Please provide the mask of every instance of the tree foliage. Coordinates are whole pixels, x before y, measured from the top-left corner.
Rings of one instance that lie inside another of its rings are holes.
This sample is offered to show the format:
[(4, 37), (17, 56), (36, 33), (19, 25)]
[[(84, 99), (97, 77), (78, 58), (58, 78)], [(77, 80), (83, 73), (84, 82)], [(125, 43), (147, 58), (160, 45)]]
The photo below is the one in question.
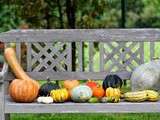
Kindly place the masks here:
[[(25, 1), (21, 0), (0, 0), (0, 26), (1, 24), (0, 32), (15, 28), (18, 28), (20, 24), (25, 23), (31, 28), (116, 28), (120, 27), (121, 21), (121, 4), (120, 0), (29, 0)], [(126, 0), (126, 27), (160, 27), (160, 21), (159, 23), (160, 13), (160, 0), (142, 0), (138, 1), (132, 0)]]

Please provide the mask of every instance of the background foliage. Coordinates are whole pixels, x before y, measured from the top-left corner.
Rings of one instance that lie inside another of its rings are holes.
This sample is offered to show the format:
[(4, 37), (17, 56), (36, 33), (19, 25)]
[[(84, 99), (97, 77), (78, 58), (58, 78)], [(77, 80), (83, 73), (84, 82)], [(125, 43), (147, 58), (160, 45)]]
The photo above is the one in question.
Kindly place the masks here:
[[(8, 29), (18, 28), (22, 24), (27, 24), (31, 28), (116, 28), (120, 27), (121, 23), (121, 4), (120, 0), (29, 0), (25, 1), (19, 0), (1, 0), (0, 5), (0, 32), (10, 30)], [(154, 0), (153, 1), (147, 0), (126, 0), (126, 27), (160, 27), (160, 21), (159, 23), (160, 15), (160, 0)]]

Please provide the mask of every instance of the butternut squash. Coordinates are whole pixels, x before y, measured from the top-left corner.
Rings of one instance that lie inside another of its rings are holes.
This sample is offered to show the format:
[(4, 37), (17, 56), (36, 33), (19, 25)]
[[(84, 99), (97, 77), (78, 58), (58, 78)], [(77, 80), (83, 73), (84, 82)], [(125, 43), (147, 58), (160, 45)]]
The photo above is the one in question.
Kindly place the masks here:
[(31, 79), (24, 71), (20, 64), (19, 63), (16, 57), (16, 54), (14, 49), (12, 48), (6, 48), (4, 53), (5, 57), (5, 58), (7, 61), (7, 62), (9, 65), (11, 69), (17, 78), (20, 79), (26, 80), (27, 79)]

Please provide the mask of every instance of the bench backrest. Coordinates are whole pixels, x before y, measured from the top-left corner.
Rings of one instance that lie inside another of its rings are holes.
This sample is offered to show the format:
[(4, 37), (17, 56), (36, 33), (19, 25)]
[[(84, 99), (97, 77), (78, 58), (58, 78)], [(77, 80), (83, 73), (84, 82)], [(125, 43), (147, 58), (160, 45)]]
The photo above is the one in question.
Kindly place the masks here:
[[(155, 46), (154, 42), (159, 41), (160, 39), (160, 29), (53, 29), (49, 30), (14, 30), (0, 34), (0, 40), (6, 43), (12, 42), (16, 42), (16, 48), (18, 60), (22, 62), (26, 61), (26, 65), (25, 68), (29, 75), (36, 79), (44, 80), (48, 77), (53, 80), (76, 79), (103, 79), (108, 74), (112, 73), (116, 73), (124, 79), (129, 79), (130, 74), (135, 67), (139, 65), (160, 55), (160, 53), (157, 53), (158, 49), (160, 50), (160, 47)], [(26, 58), (20, 54), (23, 49), (20, 48), (23, 42), (26, 46)], [(73, 67), (74, 61), (76, 61), (76, 65), (74, 69)], [(12, 74), (7, 78), (12, 80)], [(72, 56), (74, 51), (75, 56)], [(145, 56), (150, 56), (146, 59)], [(75, 49), (75, 51), (72, 50)]]

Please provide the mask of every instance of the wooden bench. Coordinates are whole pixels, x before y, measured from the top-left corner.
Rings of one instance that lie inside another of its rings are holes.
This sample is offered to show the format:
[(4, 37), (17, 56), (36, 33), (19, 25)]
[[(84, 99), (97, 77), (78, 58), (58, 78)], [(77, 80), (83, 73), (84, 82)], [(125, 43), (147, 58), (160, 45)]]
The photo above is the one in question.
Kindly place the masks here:
[[(122, 79), (129, 80), (131, 73), (135, 67), (143, 63), (146, 54), (150, 54), (149, 60), (155, 57), (155, 46), (154, 42), (158, 42), (160, 39), (160, 29), (73, 29), (52, 29), (50, 30), (13, 30), (0, 34), (0, 40), (4, 42), (6, 47), (9, 42), (16, 42), (16, 50), (19, 61), (24, 63), (26, 60), (26, 67), (24, 68), (29, 75), (35, 79), (40, 80), (44, 80), (49, 76), (53, 80), (78, 79), (84, 80), (89, 79), (99, 80), (100, 79), (104, 79), (107, 74), (114, 73), (118, 74)], [(128, 102), (112, 103), (98, 103), (94, 104), (88, 103), (73, 103), (69, 102), (65, 103), (49, 104), (27, 103), (16, 103), (11, 100), (7, 94), (8, 84), (14, 77), (12, 73), (8, 72), (8, 67), (7, 63), (4, 63), (2, 71), (0, 73), (0, 120), (9, 120), (10, 113), (95, 113), (122, 113), (129, 112), (133, 113), (148, 112), (160, 112), (160, 102), (152, 102), (132, 103)], [(26, 59), (21, 57), (21, 44), (24, 42), (27, 48)], [(72, 54), (72, 43), (76, 43), (76, 59)], [(73, 59), (76, 60), (76, 64), (75, 71), (72, 69)], [(83, 45), (89, 46), (85, 48), (86, 52), (85, 53), (87, 57), (84, 58), (83, 51), (84, 53)], [(88, 61), (87, 68), (84, 68), (84, 61)], [(144, 51), (146, 44), (150, 47)], [(98, 52), (95, 54), (95, 47)], [(95, 64), (97, 64), (98, 68), (95, 68)], [(135, 83), (132, 80), (131, 83)], [(132, 90), (134, 87), (132, 84)], [(96, 59), (95, 56), (98, 56)]]

